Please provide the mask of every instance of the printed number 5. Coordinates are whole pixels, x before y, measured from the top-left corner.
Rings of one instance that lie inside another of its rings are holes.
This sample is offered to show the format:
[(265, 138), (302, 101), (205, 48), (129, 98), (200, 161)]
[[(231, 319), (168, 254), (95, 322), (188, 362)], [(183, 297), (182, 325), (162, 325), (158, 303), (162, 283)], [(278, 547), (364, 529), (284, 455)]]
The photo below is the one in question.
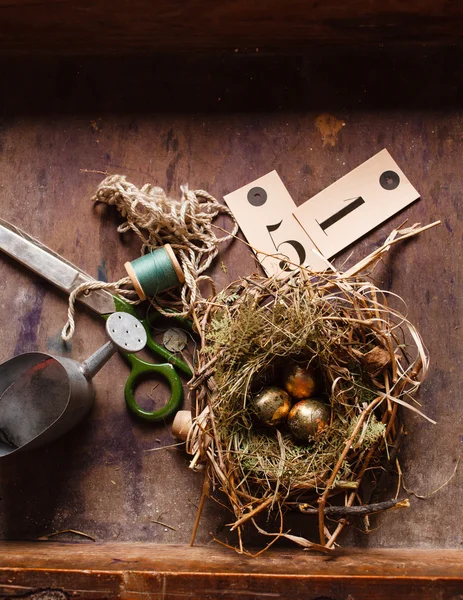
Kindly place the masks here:
[[(282, 220), (278, 223), (273, 225), (267, 225), (266, 227), (268, 231), (273, 244), (277, 252), (279, 252), (279, 248), (285, 244), (288, 244), (292, 246), (298, 255), (299, 265), (301, 265), (305, 262), (306, 258), (306, 252), (304, 247), (299, 241), (295, 240), (286, 240), (282, 242), (277, 246), (273, 238), (272, 233), (278, 230), (281, 225), (283, 221)], [(294, 270), (297, 268), (295, 266), (291, 266), (285, 261), (281, 259), (279, 265), (282, 270)]]

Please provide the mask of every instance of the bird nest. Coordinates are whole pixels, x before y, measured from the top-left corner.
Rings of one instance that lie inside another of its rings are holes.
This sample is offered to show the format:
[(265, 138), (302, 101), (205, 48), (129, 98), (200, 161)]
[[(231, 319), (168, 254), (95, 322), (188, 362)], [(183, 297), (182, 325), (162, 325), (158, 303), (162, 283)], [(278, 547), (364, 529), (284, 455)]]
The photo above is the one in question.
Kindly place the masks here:
[[(321, 274), (302, 269), (283, 278), (247, 277), (232, 284), (209, 302), (200, 319), (202, 346), (195, 378), (190, 387), (196, 391), (196, 415), (187, 440), (187, 449), (193, 456), (191, 468), (206, 463), (207, 480), (226, 495), (234, 515), (232, 527), (238, 534), (238, 551), (245, 552), (241, 530), (246, 523), (253, 523), (260, 533), (273, 536), (273, 541), (284, 536), (304, 546), (327, 550), (332, 548), (345, 522), (341, 520), (333, 534), (327, 530), (325, 518), (333, 504), (351, 507), (362, 504), (360, 484), (366, 472), (381, 467), (400, 436), (398, 409), (401, 405), (418, 412), (413, 398), (427, 370), (428, 359), (418, 331), (399, 310), (390, 306), (388, 294), (357, 274)], [(328, 426), (304, 444), (292, 437), (286, 425), (270, 428), (261, 427), (256, 422), (253, 398), (266, 385), (279, 385), (282, 372), (289, 361), (316, 368), (321, 382), (321, 396), (329, 409)], [(318, 515), (319, 539), (315, 542), (285, 533), (283, 516), (286, 508), (295, 508)], [(256, 518), (260, 512), (274, 512), (281, 517), (279, 532), (268, 533), (260, 527)]]

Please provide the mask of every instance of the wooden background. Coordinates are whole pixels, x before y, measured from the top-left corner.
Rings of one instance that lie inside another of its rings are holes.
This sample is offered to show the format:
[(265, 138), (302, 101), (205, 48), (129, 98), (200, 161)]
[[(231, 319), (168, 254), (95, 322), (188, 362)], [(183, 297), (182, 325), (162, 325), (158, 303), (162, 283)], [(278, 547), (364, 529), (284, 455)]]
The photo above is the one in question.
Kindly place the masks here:
[[(461, 258), (462, 228), (461, 175), (463, 135), (461, 49), (420, 47), (406, 51), (376, 46), (367, 51), (353, 48), (340, 52), (326, 47), (301, 55), (275, 57), (233, 51), (209, 56), (141, 58), (3, 59), (0, 122), (0, 214), (96, 277), (112, 280), (121, 277), (124, 262), (138, 256), (138, 241), (117, 235), (118, 215), (112, 210), (93, 206), (90, 199), (103, 176), (85, 171), (98, 170), (124, 174), (137, 185), (152, 181), (177, 196), (180, 183), (206, 189), (219, 198), (275, 168), (298, 205), (385, 147), (421, 193), (421, 200), (361, 241), (335, 263), (352, 264), (382, 243), (392, 228), (407, 218), (409, 223), (442, 220), (444, 225), (390, 253), (377, 275), (383, 286), (403, 296), (409, 308), (409, 317), (420, 328), (431, 355), (431, 371), (420, 397), (425, 413), (439, 422), (436, 427), (413, 415), (405, 415), (408, 432), (401, 461), (407, 486), (423, 496), (439, 487), (453, 472), (463, 444), (461, 400)], [(168, 425), (144, 425), (127, 414), (122, 393), (127, 371), (121, 357), (114, 357), (96, 378), (97, 402), (89, 418), (65, 438), (42, 450), (0, 461), (0, 537), (31, 540), (65, 528), (79, 529), (101, 541), (134, 541), (164, 543), (188, 543), (203, 479), (187, 469), (188, 458), (180, 449), (146, 451), (173, 443)], [(80, 310), (73, 344), (63, 349), (59, 335), (66, 318), (66, 298), (4, 256), (0, 256), (2, 283), (0, 290), (0, 360), (31, 350), (65, 353), (81, 361), (104, 342), (104, 327), (98, 319)], [(375, 530), (368, 536), (353, 527), (342, 542), (347, 545), (378, 547), (460, 548), (463, 541), (461, 497), (462, 467), (448, 485), (425, 502), (410, 496), (412, 509), (388, 514), (374, 521)], [(218, 287), (257, 268), (253, 258), (240, 242), (223, 248), (214, 272)], [(233, 542), (227, 531), (228, 512), (208, 501), (198, 535), (198, 544), (210, 543), (210, 533)], [(326, 112), (346, 123), (331, 144), (325, 142), (314, 121)], [(294, 535), (309, 532), (309, 522), (294, 516), (289, 522)], [(170, 524), (175, 531), (154, 523), (154, 519)], [(227, 274), (217, 267), (223, 259)]]
[(349, 43), (377, 44), (378, 42), (460, 44), (463, 19), (462, 3), (445, 0), (352, 0), (341, 2), (337, 0), (258, 0), (251, 2), (244, 0), (222, 1), (210, 0), (111, 0), (18, 0), (0, 0), (0, 53), (8, 54), (55, 53), (60, 55), (75, 54), (110, 54), (177, 51), (183, 52), (198, 49), (254, 49), (273, 48), (284, 51), (316, 43), (342, 44)]

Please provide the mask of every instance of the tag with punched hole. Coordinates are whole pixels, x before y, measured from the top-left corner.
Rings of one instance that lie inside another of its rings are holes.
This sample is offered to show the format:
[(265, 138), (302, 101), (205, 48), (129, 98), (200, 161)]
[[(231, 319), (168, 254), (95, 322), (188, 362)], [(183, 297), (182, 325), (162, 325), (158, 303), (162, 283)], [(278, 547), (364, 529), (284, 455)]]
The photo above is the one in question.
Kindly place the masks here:
[(295, 217), (322, 255), (329, 259), (386, 220), (419, 198), (419, 194), (392, 158), (388, 151), (384, 149), (380, 152), (297, 208), (293, 213)]
[(313, 252), (314, 245), (293, 215), (297, 207), (276, 171), (272, 171), (260, 178), (225, 196), (225, 200), (235, 217), (248, 242), (253, 248), (259, 261), (268, 276), (285, 274), (289, 271), (295, 270), (301, 265), (308, 267), (315, 271), (325, 271), (328, 265), (323, 259)]

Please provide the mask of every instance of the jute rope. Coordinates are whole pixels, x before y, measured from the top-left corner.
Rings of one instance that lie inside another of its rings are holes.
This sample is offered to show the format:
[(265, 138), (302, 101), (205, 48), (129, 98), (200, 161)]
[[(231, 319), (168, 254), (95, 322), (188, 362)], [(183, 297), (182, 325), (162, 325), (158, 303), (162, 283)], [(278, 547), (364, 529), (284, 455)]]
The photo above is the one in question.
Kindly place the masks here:
[[(199, 287), (201, 282), (207, 282), (211, 285), (212, 293), (216, 293), (212, 277), (202, 274), (207, 270), (218, 253), (218, 244), (232, 239), (238, 233), (238, 225), (231, 211), (204, 190), (189, 190), (187, 186), (181, 186), (181, 198), (177, 200), (168, 197), (162, 188), (147, 183), (140, 189), (120, 175), (111, 175), (100, 184), (92, 200), (115, 206), (125, 220), (116, 230), (121, 233), (132, 231), (142, 240), (141, 255), (169, 242), (179, 260), (185, 276), (185, 281), (179, 298), (170, 293), (149, 301), (161, 312), (165, 312), (163, 307), (167, 302), (170, 308), (175, 307), (181, 316), (188, 317), (194, 315), (195, 309), (202, 300), (202, 295)], [(129, 289), (130, 281), (128, 277), (115, 282), (109, 283), (95, 281), (83, 284), (74, 290), (69, 297), (68, 320), (62, 331), (62, 340), (69, 340), (75, 331), (74, 310), (75, 301), (79, 294), (96, 289), (107, 289), (113, 293), (121, 295), (135, 305), (139, 302), (133, 289)], [(221, 214), (230, 217), (233, 223), (232, 231), (222, 237), (216, 237), (212, 221)]]
[(73, 290), (69, 296), (68, 313), (68, 320), (62, 330), (61, 338), (65, 341), (70, 340), (75, 332), (75, 303), (78, 296), (82, 293), (90, 293), (95, 290), (105, 289), (124, 297), (126, 301), (132, 304), (136, 304), (141, 303), (134, 289), (127, 289), (122, 286), (131, 285), (131, 281), (129, 277), (125, 277), (114, 283), (109, 283), (97, 281), (91, 281), (83, 283)]

